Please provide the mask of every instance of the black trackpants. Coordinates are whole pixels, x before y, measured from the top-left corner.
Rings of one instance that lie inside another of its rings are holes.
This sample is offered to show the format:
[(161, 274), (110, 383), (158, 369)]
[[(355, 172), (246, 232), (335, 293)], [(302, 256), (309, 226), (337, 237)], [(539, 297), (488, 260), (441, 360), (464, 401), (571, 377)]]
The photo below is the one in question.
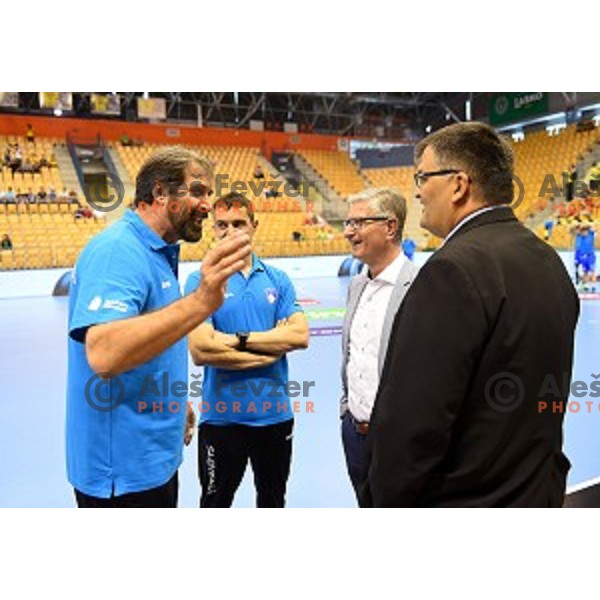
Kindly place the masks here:
[(256, 505), (260, 508), (269, 508), (284, 507), (287, 480), (290, 472), (292, 445), (293, 418), (284, 422), (272, 425), (262, 426), (230, 425), (222, 426), (203, 423), (199, 427), (198, 450), (199, 477), (202, 490), (200, 506), (205, 508), (230, 507), (233, 502), (234, 496), (243, 478), (249, 460), (252, 467), (256, 492)]

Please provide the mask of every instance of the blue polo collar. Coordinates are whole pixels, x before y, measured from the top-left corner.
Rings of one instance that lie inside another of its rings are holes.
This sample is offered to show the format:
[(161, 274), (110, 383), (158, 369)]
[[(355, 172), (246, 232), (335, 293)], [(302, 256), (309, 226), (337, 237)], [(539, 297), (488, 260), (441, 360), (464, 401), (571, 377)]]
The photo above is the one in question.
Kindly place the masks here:
[(158, 251), (174, 245), (169, 245), (153, 230), (142, 220), (138, 213), (132, 210), (127, 210), (123, 217), (124, 220), (131, 225), (144, 243), (152, 249)]
[(126, 223), (130, 224), (143, 243), (152, 250), (157, 252), (161, 252), (167, 259), (173, 272), (177, 277), (178, 271), (178, 265), (180, 249), (179, 244), (168, 244), (153, 230), (141, 219), (138, 213), (132, 210), (128, 210), (124, 215), (123, 218)]
[(265, 271), (265, 266), (255, 253), (253, 253), (252, 256), (252, 268), (249, 275), (251, 275), (255, 272), (260, 271)]

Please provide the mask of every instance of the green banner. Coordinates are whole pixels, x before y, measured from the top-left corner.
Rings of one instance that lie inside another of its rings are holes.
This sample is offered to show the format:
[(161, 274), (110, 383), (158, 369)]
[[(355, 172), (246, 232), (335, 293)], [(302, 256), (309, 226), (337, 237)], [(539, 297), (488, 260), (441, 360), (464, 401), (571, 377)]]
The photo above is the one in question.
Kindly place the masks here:
[(344, 308), (328, 308), (326, 309), (316, 309), (306, 310), (305, 313), (306, 318), (310, 321), (321, 320), (328, 320), (343, 319), (346, 309)]
[(548, 93), (542, 92), (510, 92), (508, 93), (501, 93), (493, 95), (490, 99), (489, 116), (491, 125), (499, 125), (517, 121), (548, 112)]

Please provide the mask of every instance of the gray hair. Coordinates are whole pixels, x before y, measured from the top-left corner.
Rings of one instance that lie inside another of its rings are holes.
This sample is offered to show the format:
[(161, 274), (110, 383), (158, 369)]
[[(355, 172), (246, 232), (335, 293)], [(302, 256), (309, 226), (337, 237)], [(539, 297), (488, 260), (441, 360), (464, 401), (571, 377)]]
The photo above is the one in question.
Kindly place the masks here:
[(406, 201), (403, 195), (398, 189), (390, 187), (384, 188), (368, 188), (360, 192), (349, 197), (347, 200), (348, 206), (360, 202), (368, 202), (369, 207), (374, 213), (396, 219), (398, 223), (398, 227), (395, 238), (395, 242), (400, 243), (401, 241), (407, 212)]

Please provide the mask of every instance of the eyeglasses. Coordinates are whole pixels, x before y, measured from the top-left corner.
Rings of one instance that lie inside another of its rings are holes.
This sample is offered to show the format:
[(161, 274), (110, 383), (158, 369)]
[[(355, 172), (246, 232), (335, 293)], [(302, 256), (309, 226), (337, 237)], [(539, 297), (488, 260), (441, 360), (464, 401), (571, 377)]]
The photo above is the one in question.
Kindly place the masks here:
[(387, 221), (391, 219), (391, 217), (383, 216), (376, 216), (372, 217), (353, 218), (347, 219), (343, 222), (344, 228), (349, 228), (355, 230), (363, 230), (364, 226), (372, 222), (376, 222)]
[(461, 172), (460, 170), (454, 169), (446, 169), (442, 170), (426, 172), (418, 172), (414, 174), (414, 179), (415, 185), (418, 189), (426, 182), (428, 178), (436, 176), (440, 176), (454, 174)]

